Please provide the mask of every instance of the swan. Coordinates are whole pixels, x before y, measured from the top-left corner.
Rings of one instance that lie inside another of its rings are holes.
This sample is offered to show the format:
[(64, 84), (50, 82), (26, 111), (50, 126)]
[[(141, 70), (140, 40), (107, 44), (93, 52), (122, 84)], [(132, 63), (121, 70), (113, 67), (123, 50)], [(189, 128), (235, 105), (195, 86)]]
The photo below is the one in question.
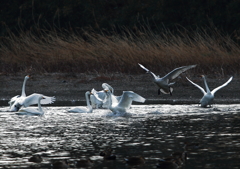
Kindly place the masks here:
[(90, 93), (91, 94), (88, 90), (85, 94), (86, 102), (87, 103), (87, 107), (78, 107), (72, 108), (69, 110), (68, 111), (68, 112), (75, 113), (92, 113), (93, 110), (91, 104), (90, 106), (89, 98)]
[[(30, 95), (29, 96), (21, 97), (15, 101), (13, 105), (10, 107), (10, 111), (15, 112), (13, 111), (18, 111), (23, 105), (23, 107), (27, 107), (31, 105), (38, 104), (38, 96), (43, 94), (34, 93)], [(41, 102), (39, 103), (44, 104), (51, 104), (55, 102), (56, 100), (55, 96), (51, 97), (43, 95), (45, 97), (39, 101)]]
[(91, 91), (92, 94), (90, 96), (90, 100), (92, 107), (97, 109), (101, 107), (102, 107), (103, 103), (103, 98), (105, 98), (105, 93), (102, 93), (102, 91), (97, 92), (99, 91), (97, 91), (93, 88)]
[(137, 94), (132, 91), (123, 91), (123, 93), (120, 101), (113, 100), (113, 96), (114, 96), (110, 91), (106, 90), (107, 97), (105, 98), (108, 102), (109, 103), (108, 107), (112, 112), (117, 113), (126, 112), (127, 109), (129, 109), (132, 103), (132, 101), (140, 102), (144, 103), (146, 99), (141, 96)]
[[(26, 97), (25, 88), (26, 83), (27, 81), (30, 77), (30, 75), (26, 75), (24, 78), (22, 89), (21, 97), (20, 95), (19, 95), (12, 97), (8, 103), (10, 106), (10, 110), (13, 109), (12, 105), (19, 100), (20, 100), (25, 97)], [(20, 108), (19, 106), (18, 110)], [(17, 111), (16, 109), (15, 111)]]
[[(108, 103), (106, 99), (105, 101), (106, 94), (105, 90), (109, 90), (112, 93), (114, 93), (114, 89), (108, 84), (107, 83), (103, 83), (102, 86), (103, 90), (99, 91), (97, 91), (93, 88), (91, 91), (92, 94), (90, 96), (90, 101), (93, 108), (108, 108)], [(115, 98), (119, 101), (121, 98), (121, 96), (115, 96)]]
[(173, 90), (172, 86), (176, 83), (175, 82), (171, 83), (168, 82), (173, 79), (174, 79), (182, 73), (188, 70), (189, 69), (196, 67), (198, 65), (192, 65), (179, 67), (173, 70), (169, 73), (163, 77), (161, 79), (160, 77), (155, 75), (154, 73), (150, 71), (142, 65), (138, 63), (140, 67), (146, 71), (146, 73), (150, 73), (153, 77), (154, 78), (153, 81), (158, 87), (158, 92), (159, 96), (161, 91), (164, 94), (168, 94), (172, 95)]
[[(34, 93), (32, 95), (26, 96), (25, 89), (26, 82), (30, 77), (30, 75), (26, 75), (28, 76), (25, 76), (22, 88), (22, 92), (20, 97), (20, 95), (18, 95), (12, 98), (11, 99), (8, 103), (10, 104), (10, 110), (11, 112), (15, 112), (19, 110), (22, 106), (27, 107), (34, 104), (38, 104), (38, 95), (40, 94)], [(44, 99), (40, 100), (41, 104), (51, 104), (57, 99), (54, 97), (44, 96)]]
[(36, 95), (38, 96), (38, 108), (26, 107), (28, 108), (22, 108), (15, 114), (20, 115), (30, 115), (35, 116), (33, 115), (37, 116), (41, 116), (45, 113), (44, 112), (42, 109), (41, 105), (40, 100), (44, 99), (44, 96), (40, 94)]
[(201, 107), (207, 107), (209, 104), (210, 108), (212, 103), (213, 102), (214, 96), (215, 93), (222, 88), (226, 86), (232, 81), (233, 77), (230, 77), (230, 78), (227, 82), (211, 91), (210, 90), (206, 81), (206, 79), (204, 75), (202, 75), (203, 80), (206, 88), (206, 91), (201, 87), (195, 83), (191, 81), (191, 80), (186, 77), (187, 80), (195, 86), (200, 89), (204, 96), (202, 97), (200, 101)]

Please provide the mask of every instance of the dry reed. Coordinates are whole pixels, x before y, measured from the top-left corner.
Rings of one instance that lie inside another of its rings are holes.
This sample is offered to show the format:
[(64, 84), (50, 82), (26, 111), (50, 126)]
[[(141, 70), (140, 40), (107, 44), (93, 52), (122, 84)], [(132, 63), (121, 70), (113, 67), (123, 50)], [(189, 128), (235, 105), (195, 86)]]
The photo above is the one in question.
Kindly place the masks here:
[(147, 29), (143, 29), (133, 33), (129, 30), (125, 30), (120, 34), (115, 33), (107, 34), (84, 31), (82, 34), (72, 33), (66, 31), (61, 33), (54, 31), (45, 31), (41, 30), (37, 32), (23, 32), (18, 36), (10, 33), (8, 37), (2, 37), (0, 40), (0, 52), (1, 72), (13, 72), (32, 71), (40, 73), (45, 72), (108, 72), (135, 73), (144, 73), (137, 63), (140, 63), (155, 72), (166, 73), (176, 67), (185, 65), (196, 64), (198, 65), (194, 71), (196, 73), (223, 75), (228, 74), (239, 74), (240, 52), (239, 45), (233, 41), (230, 36), (222, 34), (215, 30), (209, 31), (202, 29), (193, 32), (181, 31), (174, 33), (166, 30), (157, 34)]

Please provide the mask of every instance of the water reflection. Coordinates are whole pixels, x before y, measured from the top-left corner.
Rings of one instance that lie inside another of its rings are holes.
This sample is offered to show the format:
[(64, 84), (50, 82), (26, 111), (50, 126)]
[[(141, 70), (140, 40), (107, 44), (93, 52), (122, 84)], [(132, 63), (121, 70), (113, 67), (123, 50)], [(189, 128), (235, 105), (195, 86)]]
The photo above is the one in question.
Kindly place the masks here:
[[(22, 116), (18, 116), (11, 112), (6, 112), (8, 107), (0, 107), (0, 168), (8, 167), (23, 168), (28, 168), (31, 166), (38, 166), (41, 168), (52, 168), (51, 164), (57, 161), (66, 159), (71, 167), (74, 168), (80, 159), (90, 159), (93, 163), (90, 168), (128, 169), (133, 167), (126, 164), (124, 158), (131, 156), (143, 156), (146, 160), (144, 164), (137, 166), (137, 168), (155, 168), (159, 159), (167, 157), (174, 152), (180, 151), (184, 151), (185, 142), (195, 143), (199, 143), (198, 147), (187, 148), (188, 158), (183, 167), (187, 169), (198, 168), (220, 168), (224, 169), (229, 168), (238, 168), (240, 165), (239, 159), (240, 155), (240, 126), (239, 105), (216, 105), (215, 108), (208, 109), (200, 108), (195, 105), (136, 105), (131, 108), (126, 116), (113, 115), (109, 110), (96, 110), (90, 114), (67, 113), (68, 107), (44, 107), (46, 113), (43, 117)], [(112, 152), (117, 156), (116, 160), (106, 160), (98, 154), (107, 147), (111, 147), (114, 151)], [(36, 163), (30, 162), (27, 160), (35, 154), (39, 154), (44, 160), (40, 163)]]

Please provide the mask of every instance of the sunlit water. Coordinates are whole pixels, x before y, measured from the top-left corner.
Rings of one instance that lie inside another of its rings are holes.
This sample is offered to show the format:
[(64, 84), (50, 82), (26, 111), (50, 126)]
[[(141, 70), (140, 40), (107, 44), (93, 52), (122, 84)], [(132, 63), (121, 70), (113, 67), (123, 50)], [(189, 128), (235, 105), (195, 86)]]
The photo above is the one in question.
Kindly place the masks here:
[[(200, 147), (193, 150), (188, 150), (188, 159), (184, 164), (183, 168), (187, 169), (200, 168), (229, 169), (240, 168), (240, 105), (216, 105), (212, 108), (201, 108), (196, 105), (135, 105), (125, 114), (114, 114), (108, 110), (100, 109), (96, 110), (92, 113), (66, 113), (70, 107), (44, 107), (45, 115), (40, 117), (28, 116), (19, 116), (11, 112), (7, 112), (8, 107), (0, 107), (0, 168), (29, 168), (34, 166), (41, 168), (52, 168), (51, 162), (57, 159), (68, 159), (70, 167), (74, 168), (76, 161), (80, 159), (90, 159), (94, 162), (91, 168), (118, 169), (133, 168), (125, 164), (124, 157), (140, 155), (145, 157), (146, 163), (135, 168), (156, 168), (156, 164), (158, 159), (169, 156), (172, 152), (179, 151), (184, 151), (184, 142), (196, 142), (200, 143)], [(106, 148), (111, 146), (117, 156), (116, 160), (106, 161), (98, 153)], [(28, 159), (34, 154), (40, 154), (43, 158), (42, 163), (36, 163), (28, 162)]]

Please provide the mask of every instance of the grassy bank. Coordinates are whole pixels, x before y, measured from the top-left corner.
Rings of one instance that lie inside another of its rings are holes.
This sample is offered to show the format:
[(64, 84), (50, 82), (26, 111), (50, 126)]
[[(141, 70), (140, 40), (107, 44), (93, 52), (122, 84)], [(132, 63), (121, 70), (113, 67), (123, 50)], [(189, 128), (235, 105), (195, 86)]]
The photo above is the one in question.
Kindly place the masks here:
[(74, 33), (67, 31), (63, 31), (60, 33), (56, 31), (48, 31), (40, 30), (36, 31), (22, 32), (19, 37), (10, 33), (8, 37), (2, 37), (0, 40), (0, 52), (1, 72), (7, 72), (11, 73), (18, 72), (33, 72), (37, 73), (48, 72), (111, 72), (134, 73), (143, 73), (143, 71), (137, 64), (139, 62), (154, 72), (163, 74), (179, 66), (194, 64), (198, 64), (193, 73), (209, 74), (213, 74), (217, 76), (223, 76), (229, 74), (233, 75), (240, 73), (239, 65), (240, 61), (240, 47), (234, 42), (230, 36), (224, 35), (218, 31), (201, 29), (191, 32), (185, 30), (174, 33), (166, 30), (159, 33), (155, 33), (147, 29), (133, 31), (125, 30), (121, 34), (113, 33), (97, 33), (84, 30), (80, 33)]

